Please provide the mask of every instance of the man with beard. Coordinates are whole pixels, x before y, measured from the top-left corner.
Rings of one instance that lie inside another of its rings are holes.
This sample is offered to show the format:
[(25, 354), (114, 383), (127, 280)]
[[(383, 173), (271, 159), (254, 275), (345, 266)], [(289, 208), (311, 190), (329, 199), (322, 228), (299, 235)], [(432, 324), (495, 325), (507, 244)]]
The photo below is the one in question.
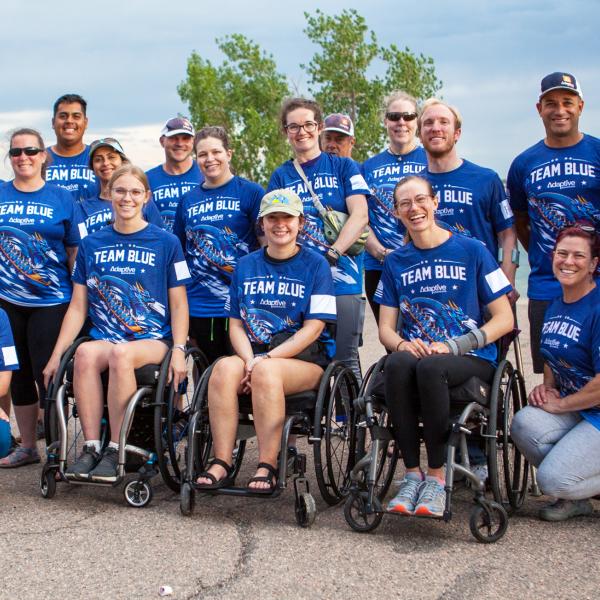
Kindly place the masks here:
[(516, 157), (509, 170), (507, 184), (511, 206), (515, 213), (518, 239), (527, 251), (531, 270), (528, 283), (530, 338), (534, 372), (542, 374), (544, 361), (540, 353), (541, 330), (546, 309), (552, 299), (561, 295), (561, 287), (552, 272), (551, 263), (555, 240), (560, 229), (577, 222), (600, 228), (600, 140), (579, 131), (579, 121), (584, 105), (582, 92), (578, 81), (571, 73), (554, 72), (542, 78), (539, 98), (536, 107), (545, 128), (546, 137)]

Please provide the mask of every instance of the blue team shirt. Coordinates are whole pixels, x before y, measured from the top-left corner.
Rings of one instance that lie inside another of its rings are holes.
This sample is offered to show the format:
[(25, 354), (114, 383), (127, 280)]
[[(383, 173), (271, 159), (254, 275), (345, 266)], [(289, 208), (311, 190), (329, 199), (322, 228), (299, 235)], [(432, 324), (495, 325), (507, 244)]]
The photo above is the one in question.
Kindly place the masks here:
[(188, 192), (203, 182), (204, 178), (196, 162), (194, 160), (189, 170), (184, 173), (177, 175), (171, 175), (165, 171), (162, 164), (146, 172), (153, 195), (153, 199), (157, 206), (162, 217), (166, 230), (173, 233), (173, 225), (178, 204), (181, 198)]
[[(541, 338), (541, 353), (554, 376), (556, 386), (562, 397), (575, 393), (583, 387), (600, 372), (600, 288), (597, 286), (579, 301), (568, 303), (564, 302), (562, 297), (556, 298), (548, 308), (545, 315)], [(580, 415), (600, 430), (600, 399), (598, 399), (598, 406), (579, 411)]]
[[(290, 259), (283, 261), (274, 261), (267, 256), (265, 249), (261, 249), (241, 258), (233, 275), (229, 299), (226, 304), (226, 312), (232, 317), (242, 321), (251, 344), (269, 344), (275, 334), (286, 332), (292, 333), (298, 331), (306, 320), (315, 319), (327, 322), (336, 322), (336, 305), (333, 282), (330, 268), (326, 260), (316, 252), (304, 246), (300, 246), (299, 252)], [(328, 358), (332, 359), (335, 354), (335, 341), (325, 327), (319, 339), (325, 346)]]
[(50, 163), (47, 167), (45, 177), (47, 182), (60, 186), (70, 192), (76, 200), (90, 196), (97, 193), (98, 189), (95, 176), (92, 169), (89, 168), (89, 146), (86, 145), (84, 151), (77, 155), (66, 157), (56, 154), (51, 147), (47, 148), (47, 152), (51, 159)]
[(14, 343), (11, 327), (8, 317), (5, 311), (0, 308), (0, 371), (7, 371), (18, 370), (19, 366), (16, 349)]
[[(348, 214), (346, 198), (356, 194), (369, 195), (369, 190), (355, 162), (348, 158), (343, 158), (322, 152), (317, 158), (302, 166), (308, 180), (325, 208), (330, 208)], [(291, 189), (302, 199), (306, 221), (298, 238), (304, 244), (324, 255), (330, 246), (325, 238), (323, 224), (318, 212), (313, 203), (310, 193), (294, 167), (293, 162), (289, 160), (275, 170), (270, 179), (267, 190), (280, 189)], [(334, 281), (336, 295), (355, 294), (362, 294), (362, 257), (341, 256), (336, 267), (331, 268)]]
[(433, 173), (428, 170), (423, 174), (430, 182), (439, 200), (439, 204), (435, 214), (436, 218), (444, 222), (449, 230), (475, 238), (484, 243), (494, 257), (498, 257), (498, 233), (510, 228), (514, 223), (513, 213), (505, 193), (504, 187), (497, 173), (490, 169), (479, 166), (464, 159), (462, 165), (452, 171), (443, 173)]
[(11, 181), (0, 185), (0, 298), (17, 305), (30, 306), (48, 306), (70, 302), (72, 287), (67, 262), (66, 248), (79, 245), (80, 235), (85, 235), (85, 228), (81, 222), (71, 194), (58, 186), (47, 184), (35, 192), (23, 192), (16, 189)]
[[(85, 225), (88, 235), (102, 228), (113, 220), (113, 213), (111, 201), (100, 198), (97, 194), (92, 197), (81, 199), (76, 208), (80, 211), (81, 219)], [(145, 205), (142, 212), (143, 216), (146, 221), (164, 229), (164, 223), (156, 205), (151, 198)]]
[(528, 298), (539, 300), (550, 300), (562, 294), (560, 285), (552, 273), (551, 256), (558, 231), (580, 219), (593, 221), (600, 232), (600, 139), (585, 134), (583, 139), (573, 146), (565, 148), (550, 148), (542, 140), (522, 153), (513, 161), (508, 174), (507, 184), (511, 205), (514, 211), (528, 212), (531, 232), (528, 253), (531, 270), (529, 275)]
[(201, 185), (188, 192), (181, 200), (175, 217), (174, 232), (180, 240), (185, 253), (192, 280), (187, 289), (190, 315), (196, 317), (226, 317), (224, 308), (231, 282), (231, 276), (239, 259), (257, 248), (256, 225), (260, 204), (264, 191), (260, 185), (236, 176), (219, 188), (205, 188)]
[[(420, 338), (428, 343), (439, 342), (462, 335), (484, 324), (484, 310), (487, 305), (512, 289), (508, 280), (489, 251), (480, 242), (461, 235), (451, 235), (449, 239), (437, 247), (429, 249), (419, 249), (411, 242), (391, 253), (386, 259), (381, 280), (375, 294), (375, 300), (383, 305), (399, 309), (402, 319), (402, 337), (409, 340)], [(495, 344), (489, 344), (483, 348), (468, 353), (495, 363), (497, 353)]]
[[(427, 167), (427, 160), (425, 151), (422, 147), (418, 147), (404, 155), (395, 155), (388, 149), (365, 161), (362, 166), (362, 173), (371, 192), (367, 198), (369, 213), (369, 226), (379, 242), (386, 248), (395, 249), (403, 245), (403, 236), (406, 229), (395, 216), (393, 192), (398, 181), (405, 177), (421, 173)], [(366, 270), (382, 270), (382, 263), (365, 251), (364, 265)]]
[(89, 307), (88, 314), (92, 323), (91, 336), (96, 339), (118, 342), (146, 339), (167, 339), (171, 337), (171, 328), (168, 292), (170, 288), (185, 285), (189, 282), (189, 273), (180, 244), (175, 236), (152, 224), (148, 224), (143, 230), (130, 234), (123, 234), (116, 231), (113, 226), (107, 226), (82, 240), (73, 273), (73, 282), (87, 286)]

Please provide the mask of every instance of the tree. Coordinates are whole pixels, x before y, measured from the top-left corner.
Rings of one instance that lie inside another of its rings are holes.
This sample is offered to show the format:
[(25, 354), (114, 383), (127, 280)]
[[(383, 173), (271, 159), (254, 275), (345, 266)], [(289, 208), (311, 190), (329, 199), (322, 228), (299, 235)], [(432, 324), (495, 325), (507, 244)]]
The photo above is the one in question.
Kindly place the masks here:
[[(380, 109), (384, 96), (394, 90), (400, 89), (420, 99), (424, 99), (435, 94), (441, 87), (441, 82), (437, 79), (433, 60), (421, 54), (416, 56), (407, 48), (402, 52), (393, 44), (388, 47), (380, 47), (374, 32), (369, 30), (363, 17), (355, 9), (345, 10), (337, 16), (328, 16), (318, 9), (313, 17), (305, 12), (307, 27), (303, 30), (310, 40), (321, 47), (322, 51), (315, 54), (308, 65), (301, 65), (309, 76), (309, 90), (327, 113), (340, 112), (348, 114), (355, 124), (356, 143), (354, 157), (360, 161), (380, 151), (385, 142), (385, 132), (381, 124)], [(376, 60), (385, 64), (385, 75), (368, 77)]]
[(192, 122), (197, 128), (208, 125), (223, 125), (231, 136), (234, 153), (232, 162), (237, 173), (249, 179), (265, 185), (272, 171), (288, 158), (289, 150), (279, 128), (278, 113), (282, 101), (290, 92), (285, 76), (277, 72), (276, 64), (272, 56), (265, 53), (253, 42), (239, 33), (215, 41), (227, 59), (218, 67), (213, 66), (210, 61), (202, 59), (196, 51), (191, 54), (187, 66), (187, 79), (178, 86), (178, 92), (182, 100), (188, 104)]

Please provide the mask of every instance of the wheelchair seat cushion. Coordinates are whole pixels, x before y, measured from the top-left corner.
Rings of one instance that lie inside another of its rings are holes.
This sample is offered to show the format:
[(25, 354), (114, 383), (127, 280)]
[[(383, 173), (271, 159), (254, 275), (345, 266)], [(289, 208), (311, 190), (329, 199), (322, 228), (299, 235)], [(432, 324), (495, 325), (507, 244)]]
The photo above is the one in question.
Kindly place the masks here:
[[(291, 414), (308, 410), (313, 409), (316, 403), (317, 392), (313, 390), (308, 390), (296, 394), (290, 395), (285, 397), (286, 410), (286, 414)], [(251, 396), (246, 394), (238, 396), (239, 404), (239, 412), (245, 414), (252, 414), (252, 405)]]
[[(147, 364), (135, 370), (136, 383), (139, 387), (146, 386), (153, 386), (156, 384), (160, 370), (160, 365), (154, 364)], [(67, 381), (71, 382), (73, 381), (74, 361), (70, 361), (66, 370), (66, 375)], [(102, 372), (102, 381), (105, 388), (108, 384), (108, 371)]]
[(449, 388), (451, 404), (467, 404), (471, 402), (476, 402), (484, 406), (489, 406), (490, 398), (490, 385), (474, 375), (462, 384)]

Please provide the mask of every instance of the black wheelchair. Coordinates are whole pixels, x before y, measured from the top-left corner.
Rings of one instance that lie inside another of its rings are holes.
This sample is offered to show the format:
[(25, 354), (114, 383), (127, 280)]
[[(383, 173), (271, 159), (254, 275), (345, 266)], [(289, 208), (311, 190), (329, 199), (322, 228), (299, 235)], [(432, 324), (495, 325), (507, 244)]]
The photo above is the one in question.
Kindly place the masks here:
[[(443, 521), (448, 522), (452, 516), (452, 497), (456, 473), (462, 475), (474, 492), (474, 505), (470, 517), (470, 531), (479, 542), (490, 543), (497, 541), (504, 535), (508, 526), (508, 515), (522, 506), (527, 492), (528, 465), (510, 437), (510, 426), (513, 416), (526, 402), (525, 382), (522, 373), (522, 361), (517, 329), (497, 343), (499, 360), (491, 385), (473, 376), (461, 386), (450, 388), (451, 413), (446, 462), (446, 499)], [(389, 514), (382, 505), (393, 479), (398, 458), (383, 392), (383, 375), (387, 355), (368, 369), (354, 404), (355, 424), (351, 429), (356, 438), (351, 444), (356, 453), (350, 476), (349, 493), (344, 506), (345, 519), (352, 529), (359, 532), (368, 532), (377, 528), (385, 514)], [(486, 486), (470, 468), (467, 438), (479, 440), (485, 448), (492, 499), (486, 498)], [(511, 344), (514, 350), (516, 367), (506, 358)], [(457, 461), (457, 450), (461, 452)]]
[[(78, 346), (91, 338), (80, 338), (71, 345), (63, 355), (58, 369), (48, 389), (48, 400), (45, 413), (46, 450), (47, 460), (42, 470), (40, 482), (41, 495), (45, 498), (51, 498), (56, 494), (57, 481), (80, 485), (107, 485), (116, 486), (123, 482), (128, 474), (135, 473), (135, 478), (128, 478), (124, 488), (124, 495), (128, 505), (139, 508), (151, 503), (153, 493), (150, 480), (160, 472), (166, 485), (175, 492), (179, 492), (181, 473), (185, 459), (185, 449), (194, 385), (207, 367), (207, 360), (198, 348), (187, 348), (186, 353), (187, 376), (175, 391), (167, 382), (171, 353), (170, 349), (161, 364), (149, 364), (135, 370), (137, 389), (129, 401), (119, 436), (119, 463), (116, 481), (107, 482), (78, 479), (65, 471), (81, 453), (84, 441), (73, 389), (74, 358)], [(108, 412), (105, 404), (101, 425), (101, 446), (104, 451), (110, 439)], [(102, 377), (105, 393), (108, 383), (107, 372)]]
[[(353, 422), (353, 402), (358, 393), (358, 385), (352, 370), (335, 360), (326, 368), (317, 391), (311, 390), (286, 397), (286, 412), (277, 467), (277, 480), (275, 490), (269, 494), (259, 493), (245, 487), (225, 487), (212, 490), (200, 487), (196, 483), (197, 475), (206, 469), (212, 455), (212, 441), (208, 409), (208, 383), (213, 367), (205, 371), (194, 395), (192, 415), (190, 419), (187, 461), (180, 492), (180, 510), (183, 515), (191, 515), (194, 509), (196, 492), (215, 495), (247, 496), (265, 498), (273, 498), (281, 494), (287, 485), (288, 476), (293, 480), (295, 499), (295, 515), (297, 523), (303, 527), (309, 527), (314, 521), (316, 514), (316, 503), (311, 493), (306, 474), (307, 456), (287, 444), (291, 435), (306, 436), (312, 447), (317, 484), (322, 497), (328, 505), (336, 505), (346, 496), (348, 479), (352, 458), (355, 454), (352, 444), (355, 438), (350, 432)], [(238, 435), (233, 457), (233, 478), (237, 476), (244, 457), (247, 440), (255, 435), (252, 417), (252, 404), (250, 395), (242, 395), (238, 397), (239, 413)]]

